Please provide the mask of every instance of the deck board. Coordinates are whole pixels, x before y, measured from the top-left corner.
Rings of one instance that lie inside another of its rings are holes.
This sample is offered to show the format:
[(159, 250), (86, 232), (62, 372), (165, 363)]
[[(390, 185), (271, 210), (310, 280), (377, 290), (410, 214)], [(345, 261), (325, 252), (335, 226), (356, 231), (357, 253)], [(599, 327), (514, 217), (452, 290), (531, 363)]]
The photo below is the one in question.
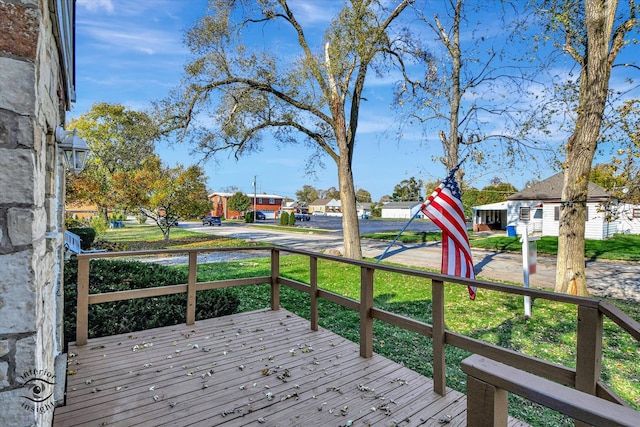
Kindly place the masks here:
[[(180, 325), (90, 340), (85, 347), (70, 346), (66, 406), (55, 409), (54, 426), (239, 426), (252, 425), (277, 426), (339, 426), (351, 421), (353, 426), (379, 425), (419, 426), (466, 425), (466, 397), (450, 389), (445, 397), (434, 394), (432, 380), (378, 355), (367, 359), (359, 357), (359, 346), (324, 329), (310, 331), (309, 322), (286, 311), (262, 310), (200, 321), (193, 326)], [(527, 425), (517, 420), (510, 420), (510, 427)]]

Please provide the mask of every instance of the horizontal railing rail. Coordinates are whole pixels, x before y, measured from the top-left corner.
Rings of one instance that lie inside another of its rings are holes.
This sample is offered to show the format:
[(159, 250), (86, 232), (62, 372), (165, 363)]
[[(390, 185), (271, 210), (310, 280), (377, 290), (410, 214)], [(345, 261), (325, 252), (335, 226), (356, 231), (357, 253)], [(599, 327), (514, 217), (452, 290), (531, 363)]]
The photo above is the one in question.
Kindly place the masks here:
[[(310, 325), (312, 330), (318, 330), (318, 300), (323, 299), (360, 313), (360, 355), (371, 358), (373, 351), (373, 320), (375, 319), (432, 339), (433, 347), (433, 370), (434, 390), (442, 395), (446, 394), (445, 346), (453, 346), (616, 403), (625, 404), (607, 385), (601, 382), (603, 319), (608, 318), (634, 338), (640, 342), (640, 324), (613, 305), (601, 300), (478, 280), (472, 280), (402, 267), (349, 259), (297, 249), (273, 246), (178, 249), (78, 254), (78, 291), (76, 345), (86, 345), (88, 338), (88, 305), (106, 302), (180, 293), (187, 293), (186, 324), (194, 324), (197, 291), (268, 283), (271, 287), (271, 309), (276, 310), (280, 308), (279, 291), (281, 285), (306, 293), (310, 299)], [(569, 304), (577, 306), (577, 337), (575, 369), (469, 337), (446, 329), (444, 289), (445, 282), (516, 295)], [(89, 294), (89, 280), (90, 260), (109, 258), (131, 259), (150, 256), (182, 256), (188, 258), (188, 283), (163, 287), (95, 294)], [(432, 291), (432, 324), (426, 323), (374, 307), (374, 277), (376, 270), (431, 280)], [(198, 256), (213, 252), (240, 252), (263, 251), (270, 257), (271, 269), (269, 276), (265, 276), (204, 282), (197, 282)], [(360, 299), (356, 300), (321, 288), (318, 282), (318, 260), (330, 261), (360, 267)], [(280, 258), (282, 253), (302, 255), (309, 258), (309, 283), (285, 277), (280, 274)]]

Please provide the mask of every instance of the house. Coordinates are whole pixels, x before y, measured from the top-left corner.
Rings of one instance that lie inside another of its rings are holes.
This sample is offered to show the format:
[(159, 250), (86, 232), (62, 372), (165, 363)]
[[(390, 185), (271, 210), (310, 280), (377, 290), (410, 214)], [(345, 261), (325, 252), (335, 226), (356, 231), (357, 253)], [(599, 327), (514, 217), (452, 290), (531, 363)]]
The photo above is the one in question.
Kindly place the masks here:
[(419, 201), (405, 201), (403, 202), (390, 202), (382, 206), (381, 213), (381, 218), (393, 218), (408, 219), (413, 218), (417, 213), (419, 218), (423, 218), (423, 215), (419, 213), (423, 202)]
[(358, 202), (356, 203), (357, 215), (360, 217), (369, 217), (371, 214), (371, 203), (367, 202)]
[[(279, 195), (269, 194), (244, 194), (251, 199), (251, 206), (249, 210), (253, 210), (260, 211), (264, 213), (267, 219), (272, 219), (276, 218), (284, 203), (285, 197)], [(209, 195), (208, 197), (212, 204), (211, 215), (231, 219), (237, 219), (241, 217), (243, 213), (229, 209), (228, 206), (228, 200), (236, 193), (226, 192), (216, 192)]]
[(621, 204), (617, 204), (611, 209), (616, 219), (611, 223), (615, 225), (615, 233), (632, 234), (640, 234), (640, 205), (634, 205), (626, 203)]
[[(563, 182), (563, 173), (559, 173), (508, 197), (506, 201), (482, 206), (473, 207), (473, 231), (480, 231), (492, 229), (501, 230), (507, 230), (507, 234), (513, 236), (521, 233), (526, 225), (529, 233), (536, 232), (544, 236), (559, 236), (559, 223)], [(588, 193), (586, 202), (587, 214), (587, 219), (585, 231), (585, 238), (589, 239), (602, 240), (616, 233), (617, 223), (607, 221), (608, 216), (606, 210), (610, 200), (608, 192), (597, 184), (589, 183)]]
[(326, 215), (327, 213), (327, 204), (333, 199), (317, 199), (315, 200), (309, 204), (309, 213), (312, 215)]
[(342, 216), (342, 210), (341, 201), (336, 199), (331, 199), (326, 205), (326, 215), (329, 216)]
[[(63, 333), (64, 203), (65, 175), (63, 150), (56, 140), (57, 128), (63, 131), (66, 115), (75, 100), (74, 35), (75, 21), (73, 0), (0, 2), (0, 20), (3, 35), (0, 44), (0, 110), (0, 247), (0, 264), (3, 271), (0, 288), (0, 424), (9, 426), (51, 425), (54, 407), (64, 399), (58, 392), (64, 389), (66, 363), (63, 353)], [(46, 383), (41, 380), (54, 381), (57, 387), (53, 393), (48, 387), (35, 394), (35, 387)]]

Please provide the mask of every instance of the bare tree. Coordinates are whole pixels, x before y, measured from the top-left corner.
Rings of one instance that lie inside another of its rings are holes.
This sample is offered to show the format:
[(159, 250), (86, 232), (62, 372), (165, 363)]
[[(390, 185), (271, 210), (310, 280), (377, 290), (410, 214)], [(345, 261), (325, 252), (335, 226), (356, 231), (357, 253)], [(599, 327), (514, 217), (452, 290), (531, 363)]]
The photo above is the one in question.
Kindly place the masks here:
[[(407, 99), (411, 109), (407, 115), (408, 122), (421, 122), (427, 134), (435, 129), (442, 147), (443, 155), (437, 159), (450, 171), (459, 164), (461, 147), (466, 146), (474, 155), (476, 161), (481, 163), (493, 155), (500, 155), (502, 165), (524, 158), (535, 143), (528, 139), (526, 133), (518, 133), (517, 114), (522, 107), (517, 94), (524, 92), (524, 84), (532, 79), (515, 57), (508, 57), (506, 51), (513, 51), (520, 19), (511, 2), (495, 2), (464, 0), (447, 0), (442, 3), (441, 14), (435, 13), (429, 16), (433, 8), (423, 3), (416, 3), (414, 7), (420, 20), (429, 28), (443, 49), (440, 65), (436, 68), (432, 61), (426, 61), (426, 70), (421, 78), (414, 78), (408, 74), (397, 93), (401, 109)], [(485, 29), (472, 17), (492, 14), (497, 11), (501, 14), (499, 34), (484, 35)], [(487, 127), (486, 117), (500, 118), (504, 126), (499, 133)], [(418, 61), (422, 61), (424, 49), (417, 42), (407, 48)], [(466, 169), (460, 168), (456, 173), (457, 180), (462, 183)], [(495, 144), (506, 143), (500, 150), (486, 144), (492, 140)], [(464, 45), (460, 38), (464, 31), (468, 34)]]
[[(195, 57), (185, 68), (185, 81), (182, 90), (163, 102), (160, 109), (169, 120), (165, 131), (187, 129), (205, 157), (227, 149), (234, 150), (236, 157), (259, 148), (260, 137), (269, 130), (278, 141), (296, 143), (302, 135), (311, 146), (329, 156), (337, 164), (339, 189), (342, 206), (345, 256), (356, 259), (361, 258), (361, 254), (352, 167), (362, 94), (369, 67), (376, 65), (387, 65), (399, 60), (397, 41), (389, 35), (390, 26), (410, 4), (410, 0), (399, 1), (390, 9), (387, 2), (376, 0), (350, 0), (342, 8), (326, 30), (323, 48), (311, 45), (302, 24), (286, 0), (268, 1), (237, 1), (215, 0), (210, 3), (211, 11), (188, 32), (186, 41)], [(288, 55), (273, 56), (271, 47), (267, 42), (261, 52), (247, 40), (257, 31), (265, 35), (271, 29), (289, 37), (298, 44), (287, 43)], [(294, 45), (298, 54), (294, 57)]]

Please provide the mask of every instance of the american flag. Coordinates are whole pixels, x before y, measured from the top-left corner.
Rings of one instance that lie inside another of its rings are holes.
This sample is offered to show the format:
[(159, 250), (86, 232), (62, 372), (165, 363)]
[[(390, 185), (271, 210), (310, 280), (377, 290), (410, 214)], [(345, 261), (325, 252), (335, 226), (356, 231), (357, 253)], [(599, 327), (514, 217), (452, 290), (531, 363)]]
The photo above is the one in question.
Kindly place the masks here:
[[(441, 270), (442, 274), (453, 275), (471, 279), (475, 278), (473, 262), (468, 237), (461, 199), (460, 190), (452, 172), (433, 193), (421, 207), (421, 211), (437, 225), (442, 231), (442, 263)], [(468, 286), (470, 300), (475, 300), (477, 288)]]

